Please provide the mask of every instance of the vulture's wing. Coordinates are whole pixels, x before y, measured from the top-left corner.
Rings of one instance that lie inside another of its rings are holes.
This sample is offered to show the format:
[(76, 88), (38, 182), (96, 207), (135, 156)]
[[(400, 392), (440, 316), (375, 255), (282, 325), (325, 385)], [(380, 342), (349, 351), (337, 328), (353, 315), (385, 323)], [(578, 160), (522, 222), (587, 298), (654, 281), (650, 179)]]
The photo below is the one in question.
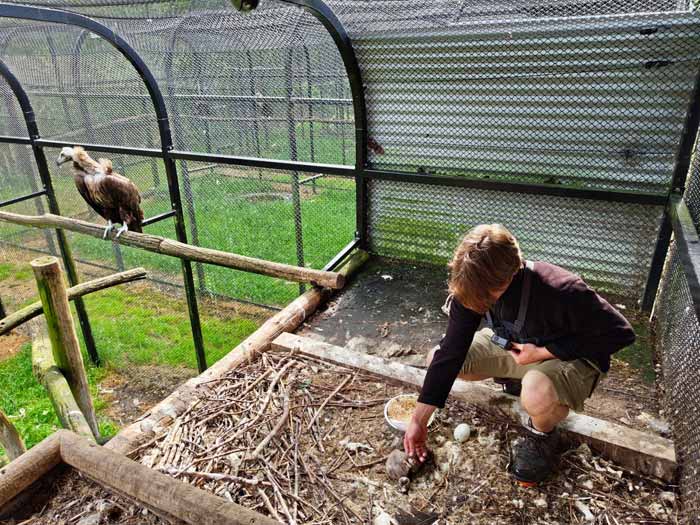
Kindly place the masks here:
[(110, 219), (104, 207), (99, 204), (91, 195), (89, 190), (83, 178), (75, 178), (74, 180), (78, 191), (83, 198), (90, 207), (99, 215), (106, 220)]
[(140, 207), (141, 198), (138, 189), (134, 183), (124, 176), (111, 172), (110, 174), (100, 177), (94, 187), (95, 199), (109, 211), (110, 215), (118, 215), (120, 223), (128, 225), (130, 231), (142, 232), (141, 224), (143, 220), (143, 212)]

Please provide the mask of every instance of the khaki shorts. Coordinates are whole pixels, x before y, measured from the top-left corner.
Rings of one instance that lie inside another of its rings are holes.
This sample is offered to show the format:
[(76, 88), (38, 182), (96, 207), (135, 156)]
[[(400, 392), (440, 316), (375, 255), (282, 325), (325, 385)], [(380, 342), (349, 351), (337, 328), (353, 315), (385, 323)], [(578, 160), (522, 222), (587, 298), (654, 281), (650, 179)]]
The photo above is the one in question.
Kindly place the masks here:
[(583, 411), (584, 401), (591, 396), (598, 383), (605, 375), (592, 363), (587, 360), (579, 359), (568, 361), (553, 359), (538, 362), (527, 365), (520, 365), (515, 362), (510, 353), (491, 342), (492, 330), (485, 328), (476, 333), (462, 368), (461, 373), (484, 375), (490, 377), (522, 379), (529, 370), (536, 370), (544, 374), (553, 382), (560, 403), (578, 412)]

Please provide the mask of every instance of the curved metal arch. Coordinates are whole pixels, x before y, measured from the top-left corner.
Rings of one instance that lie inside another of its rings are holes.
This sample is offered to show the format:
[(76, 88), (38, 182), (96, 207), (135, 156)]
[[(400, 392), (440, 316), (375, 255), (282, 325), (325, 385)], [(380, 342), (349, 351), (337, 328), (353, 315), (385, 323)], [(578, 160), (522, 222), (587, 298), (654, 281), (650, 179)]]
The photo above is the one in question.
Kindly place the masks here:
[(342, 23), (335, 15), (331, 8), (321, 0), (278, 0), (284, 3), (298, 6), (303, 8), (314, 16), (326, 29), (336, 45), (343, 61), (350, 85), (353, 103), (355, 126), (356, 152), (356, 169), (361, 171), (366, 167), (367, 157), (367, 121), (366, 106), (362, 76), (352, 42)]
[[(175, 212), (175, 227), (177, 239), (181, 242), (188, 243), (183, 213), (176, 167), (173, 159), (168, 154), (173, 148), (172, 136), (165, 101), (154, 76), (143, 60), (128, 42), (110, 28), (86, 16), (71, 12), (39, 7), (0, 3), (0, 18), (13, 18), (73, 26), (88, 30), (105, 40), (124, 56), (140, 76), (145, 85), (154, 106), (161, 143), (162, 155), (170, 192), (171, 205)], [(203, 339), (199, 316), (193, 275), (190, 261), (181, 259), (187, 301), (194, 343), (200, 372), (206, 369)], [(43, 152), (35, 141), (38, 137), (38, 129), (34, 134), (30, 131), (34, 153), (43, 157)], [(21, 90), (28, 104), (29, 100), (25, 92)]]
[[(47, 196), (51, 213), (61, 215), (55, 195), (45, 155), (42, 149), (36, 142), (40, 137), (34, 111), (29, 98), (26, 92), (17, 78), (7, 66), (4, 61), (0, 59), (0, 75), (9, 85), (19, 104), (22, 111), (30, 140), (38, 171)], [(88, 353), (92, 361), (96, 364), (100, 363), (86, 309), (81, 298), (76, 298), (75, 305)], [(78, 275), (64, 231), (56, 228), (56, 233), (64, 265), (70, 284), (74, 286), (79, 283)]]

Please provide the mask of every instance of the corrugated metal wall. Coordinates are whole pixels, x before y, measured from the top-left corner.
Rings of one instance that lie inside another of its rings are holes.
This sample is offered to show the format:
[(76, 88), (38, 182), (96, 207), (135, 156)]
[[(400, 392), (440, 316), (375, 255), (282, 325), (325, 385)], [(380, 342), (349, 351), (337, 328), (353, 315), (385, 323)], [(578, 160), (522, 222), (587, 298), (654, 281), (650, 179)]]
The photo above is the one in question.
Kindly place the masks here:
[(379, 34), (354, 40), (367, 86), (369, 128), (373, 138), (383, 145), (386, 154), (370, 156), (375, 168), (473, 175), (487, 174), (493, 177), (607, 188), (619, 188), (656, 192), (666, 190), (697, 69), (700, 52), (700, 16), (675, 13), (664, 16), (595, 17), (582, 20), (519, 21), (501, 25), (491, 24), (397, 34)]
[[(554, 184), (584, 188), (626, 190), (657, 194), (668, 191), (693, 86), (700, 66), (700, 15), (688, 12), (519, 20), (440, 23), (420, 27), (388, 29), (381, 23), (352, 35), (366, 87), (369, 135), (383, 147), (383, 154), (370, 152), (370, 165), (379, 169)], [(604, 288), (638, 299), (646, 281), (661, 214), (660, 207), (636, 205), (402, 184), (376, 180), (370, 186), (369, 237), (374, 252), (384, 255), (442, 263), (448, 259), (460, 234), (475, 224), (501, 221), (520, 236), (528, 257), (559, 263)]]
[(525, 257), (535, 260), (545, 260), (576, 271), (591, 285), (608, 292), (636, 299), (646, 281), (659, 223), (663, 209), (659, 206), (615, 203), (547, 196), (532, 195), (388, 181), (372, 181), (369, 186), (369, 223), (371, 248), (373, 252), (413, 260), (442, 263), (449, 259), (460, 237), (472, 226), (485, 222), (497, 222), (507, 225), (520, 241)]

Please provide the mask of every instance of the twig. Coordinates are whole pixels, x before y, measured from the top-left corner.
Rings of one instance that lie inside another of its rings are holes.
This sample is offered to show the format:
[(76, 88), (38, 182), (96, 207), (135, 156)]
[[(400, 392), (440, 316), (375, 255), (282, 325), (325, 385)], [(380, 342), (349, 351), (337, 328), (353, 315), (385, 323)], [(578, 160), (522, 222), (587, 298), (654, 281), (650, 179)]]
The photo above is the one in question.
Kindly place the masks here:
[(310, 430), (313, 425), (316, 421), (324, 407), (353, 377), (352, 375), (348, 375), (342, 383), (326, 398), (317, 411), (311, 421), (307, 426), (307, 430)]

